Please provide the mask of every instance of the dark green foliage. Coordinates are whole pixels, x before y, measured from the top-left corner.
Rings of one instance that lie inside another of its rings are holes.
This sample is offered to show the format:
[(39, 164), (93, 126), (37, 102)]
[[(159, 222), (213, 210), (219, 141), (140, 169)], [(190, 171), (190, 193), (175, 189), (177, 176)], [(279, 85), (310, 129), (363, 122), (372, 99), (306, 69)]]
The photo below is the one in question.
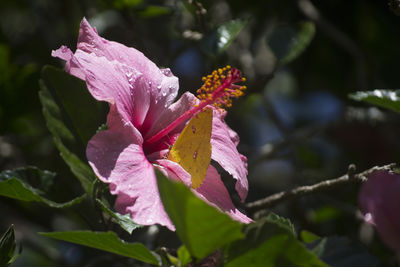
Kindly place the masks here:
[(130, 234), (137, 228), (142, 227), (142, 226), (137, 224), (133, 222), (129, 214), (127, 214), (123, 215), (110, 209), (105, 202), (99, 199), (96, 199), (96, 203), (101, 206), (102, 211), (109, 215), (111, 218), (111, 220), (120, 225), (124, 230)]
[[(39, 95), (43, 108), (43, 113), (47, 122), (47, 126), (53, 135), (53, 139), (56, 146), (59, 151), (61, 156), (70, 168), (73, 174), (77, 177), (85, 191), (90, 195), (92, 192), (92, 183), (96, 178), (90, 167), (85, 163), (82, 160), (79, 156), (83, 157), (84, 152), (82, 150), (83, 143), (78, 140), (76, 135), (66, 126), (64, 120), (72, 119), (59, 107), (50, 93), (48, 87), (50, 85), (43, 80), (40, 81), (41, 89)], [(81, 125), (84, 128), (80, 123), (85, 120), (78, 119), (77, 117), (86, 117), (83, 115), (79, 115), (77, 112), (74, 117), (77, 125)], [(48, 67), (44, 69), (44, 73), (50, 70), (60, 75), (62, 75), (53, 68)], [(82, 84), (74, 78), (68, 78), (82, 86)], [(94, 127), (93, 123), (93, 134), (95, 133), (100, 124)], [(75, 111), (80, 111), (76, 106)], [(68, 103), (73, 102), (71, 98)], [(70, 110), (74, 110), (71, 106)], [(85, 132), (85, 129), (80, 132)], [(82, 91), (86, 89), (81, 88)]]
[(14, 262), (17, 258), (20, 253), (21, 253), (21, 249), (17, 254), (15, 250), (16, 248), (16, 244), (13, 225), (12, 224), (2, 236), (0, 239), (0, 266), (7, 266)]
[(19, 200), (31, 202), (40, 202), (53, 208), (65, 208), (80, 203), (86, 196), (77, 197), (72, 200), (65, 203), (57, 203), (44, 197), (45, 193), (53, 182), (55, 174), (48, 171), (43, 171), (35, 167), (27, 167), (18, 169), (12, 171), (8, 170), (0, 173), (0, 195)]
[(274, 53), (278, 61), (278, 65), (284, 65), (290, 62), (299, 56), (308, 46), (312, 40), (314, 36), (315, 32), (315, 25), (309, 21), (300, 23), (297, 27), (289, 26), (277, 26), (268, 38), (267, 41), (270, 47)]
[(225, 266), (313, 266), (328, 266), (321, 261), (300, 242), (296, 238), (293, 226), (289, 220), (280, 217), (274, 214), (272, 214), (267, 217), (251, 224), (245, 227), (245, 239), (234, 242), (226, 248), (225, 253), (226, 253)]

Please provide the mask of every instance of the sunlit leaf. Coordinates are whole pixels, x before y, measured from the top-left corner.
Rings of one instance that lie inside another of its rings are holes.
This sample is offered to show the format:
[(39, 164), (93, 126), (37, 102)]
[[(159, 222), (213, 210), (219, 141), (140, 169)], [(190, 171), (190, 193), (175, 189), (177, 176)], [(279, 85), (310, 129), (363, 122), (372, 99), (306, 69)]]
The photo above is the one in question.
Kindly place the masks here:
[(241, 223), (234, 221), (227, 215), (219, 211), (198, 198), (183, 184), (170, 181), (157, 170), (157, 178), (159, 191), (164, 207), (175, 226), (178, 235), (191, 255), (199, 259), (201, 259), (217, 249), (233, 241), (243, 237), (241, 230), (243, 226)]
[(49, 180), (54, 178), (55, 174), (48, 171), (43, 171), (35, 167), (28, 167), (15, 170), (7, 170), (0, 173), (0, 195), (18, 200), (32, 202), (40, 202), (54, 208), (65, 208), (80, 203), (86, 196), (77, 197), (70, 201), (63, 203), (57, 203), (44, 197), (44, 192), (48, 187)]
[(226, 50), (229, 46), (236, 38), (242, 29), (247, 25), (248, 21), (241, 19), (232, 20), (227, 22), (223, 24), (217, 28), (212, 32), (204, 37), (201, 44), (201, 47), (205, 53), (209, 54), (216, 55), (220, 54)]
[(375, 105), (389, 109), (396, 112), (400, 112), (400, 90), (393, 90), (375, 89), (377, 90), (369, 91), (360, 91), (349, 95), (350, 98), (355, 100), (358, 101), (362, 101)]
[(102, 232), (80, 231), (68, 231), (64, 232), (56, 232), (40, 233), (41, 235), (64, 241), (73, 243), (98, 249), (134, 259), (151, 264), (158, 266), (162, 265), (161, 264), (159, 256), (153, 252), (147, 249), (143, 244), (139, 243), (128, 243), (118, 238), (114, 232)]
[(185, 266), (192, 261), (192, 260), (191, 256), (189, 252), (185, 246), (181, 246), (178, 250), (177, 253), (180, 264), (181, 267)]
[(280, 65), (284, 65), (290, 62), (299, 56), (308, 46), (311, 42), (314, 36), (315, 32), (315, 25), (309, 21), (300, 23), (297, 27), (291, 26), (277, 26), (269, 36), (267, 40), (268, 44), (272, 50), (276, 57)]
[(118, 224), (126, 231), (130, 234), (137, 228), (142, 227), (142, 225), (137, 224), (133, 222), (129, 214), (122, 215), (117, 212), (112, 211), (104, 202), (99, 199), (96, 199), (96, 201), (100, 206), (102, 210), (110, 216), (111, 216), (112, 220), (113, 221)]

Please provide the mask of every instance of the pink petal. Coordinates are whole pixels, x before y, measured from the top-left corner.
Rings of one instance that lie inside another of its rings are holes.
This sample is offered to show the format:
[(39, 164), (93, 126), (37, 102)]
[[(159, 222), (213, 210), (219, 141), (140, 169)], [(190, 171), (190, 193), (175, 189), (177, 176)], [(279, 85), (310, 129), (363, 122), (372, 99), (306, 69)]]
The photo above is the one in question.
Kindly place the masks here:
[(75, 62), (71, 62), (74, 57), (74, 55), (70, 49), (65, 46), (61, 46), (58, 50), (53, 50), (51, 54), (53, 57), (57, 57), (66, 61), (66, 65), (65, 67), (67, 72), (74, 76), (83, 80), (85, 80), (85, 74), (81, 71), (81, 67), (79, 63)]
[(368, 180), (362, 185), (359, 196), (359, 200), (360, 208), (366, 216), (366, 222), (373, 224), (376, 228), (380, 236), (384, 242), (398, 253), (400, 253), (400, 218), (398, 215), (400, 208), (400, 175), (391, 172), (383, 171), (376, 171), (368, 177)]
[(164, 209), (159, 196), (155, 173), (152, 165), (146, 158), (141, 147), (142, 141), (141, 136), (131, 123), (118, 125), (118, 114), (113, 106), (108, 117), (110, 129), (98, 133), (89, 141), (86, 152), (89, 163), (100, 180), (110, 184), (110, 190), (112, 194), (117, 195), (117, 199), (115, 205), (116, 210), (122, 214), (129, 213), (134, 222), (145, 225), (160, 224), (174, 231), (174, 227)]
[(141, 74), (137, 73), (133, 68), (122, 64), (116, 61), (110, 61), (103, 57), (98, 57), (94, 54), (89, 54), (79, 51), (77, 51), (71, 61), (71, 66), (79, 66), (79, 70), (83, 73), (89, 90), (93, 96), (98, 100), (108, 102), (116, 105), (124, 121), (129, 121), (133, 123), (135, 127), (140, 129), (147, 114), (150, 104), (150, 95), (146, 92), (147, 86)]
[(161, 167), (158, 167), (164, 174), (167, 177), (173, 180), (183, 182), (186, 186), (191, 187), (191, 177), (189, 173), (181, 167), (178, 163), (171, 161), (167, 159), (160, 159), (153, 162), (153, 163), (158, 165)]
[[(159, 118), (155, 121), (150, 129), (145, 136), (145, 139), (149, 138), (161, 130), (165, 128), (175, 120), (183, 114), (190, 109), (199, 101), (194, 95), (189, 92), (185, 92), (179, 99), (179, 100), (167, 107), (163, 112)], [(176, 133), (180, 133), (186, 125), (187, 120), (179, 127), (174, 130), (171, 134)]]
[(64, 61), (68, 61), (72, 58), (73, 54), (73, 52), (67, 47), (63, 45), (59, 49), (55, 50), (53, 50), (51, 54), (53, 57), (57, 57), (64, 60)]
[(223, 168), (237, 180), (235, 188), (239, 195), (242, 201), (244, 201), (248, 193), (247, 168), (247, 159), (237, 151), (236, 145), (238, 144), (238, 137), (236, 133), (228, 127), (224, 120), (226, 112), (222, 113), (218, 110), (214, 110), (212, 134), (211, 138), (212, 150), (212, 159), (219, 163)]
[(178, 80), (169, 69), (164, 69), (160, 70), (156, 65), (139, 51), (133, 48), (126, 47), (125, 45), (115, 42), (106, 40), (98, 35), (96, 30), (90, 26), (85, 18), (81, 21), (77, 49), (85, 52), (89, 54), (93, 53), (98, 57), (104, 57), (111, 61), (116, 61), (128, 66), (143, 75), (143, 78), (147, 84), (146, 91), (142, 93), (150, 94), (150, 111), (147, 116), (144, 128), (150, 128), (154, 120), (162, 113), (166, 106), (169, 106), (174, 100), (176, 98), (179, 86)]
[(219, 175), (217, 171), (214, 167), (210, 165), (207, 174), (200, 187), (193, 191), (201, 198), (213, 206), (218, 208), (226, 213), (231, 216), (231, 218), (240, 222), (247, 223), (253, 222), (252, 220), (238, 210), (233, 204), (230, 197), (228, 192)]

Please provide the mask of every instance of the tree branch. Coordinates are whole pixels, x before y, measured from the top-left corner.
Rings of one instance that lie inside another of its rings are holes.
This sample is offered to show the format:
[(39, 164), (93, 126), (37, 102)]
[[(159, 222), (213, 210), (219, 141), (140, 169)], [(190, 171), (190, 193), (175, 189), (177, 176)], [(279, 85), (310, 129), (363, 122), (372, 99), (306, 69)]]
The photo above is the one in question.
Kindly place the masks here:
[(376, 171), (381, 170), (392, 171), (397, 165), (394, 163), (382, 166), (376, 166), (359, 173), (355, 174), (355, 167), (352, 163), (349, 167), (348, 173), (342, 176), (335, 179), (327, 180), (317, 183), (313, 185), (305, 186), (301, 186), (288, 191), (285, 191), (274, 194), (262, 199), (252, 202), (246, 204), (246, 209), (249, 213), (253, 213), (260, 210), (268, 208), (277, 204), (280, 202), (290, 199), (319, 192), (336, 186), (341, 185), (352, 183), (361, 183), (366, 181), (368, 175)]

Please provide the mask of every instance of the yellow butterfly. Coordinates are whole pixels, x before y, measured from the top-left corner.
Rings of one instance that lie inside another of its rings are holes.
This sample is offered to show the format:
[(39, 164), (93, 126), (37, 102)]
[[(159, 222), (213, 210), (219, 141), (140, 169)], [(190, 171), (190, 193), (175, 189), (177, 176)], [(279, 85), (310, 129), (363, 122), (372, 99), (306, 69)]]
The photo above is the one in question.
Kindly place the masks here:
[(192, 187), (195, 189), (199, 187), (205, 178), (211, 159), (211, 142), (210, 144), (211, 136), (213, 111), (209, 108), (205, 108), (205, 109), (193, 117), (183, 130), (169, 152), (168, 159), (178, 163), (191, 175)]

